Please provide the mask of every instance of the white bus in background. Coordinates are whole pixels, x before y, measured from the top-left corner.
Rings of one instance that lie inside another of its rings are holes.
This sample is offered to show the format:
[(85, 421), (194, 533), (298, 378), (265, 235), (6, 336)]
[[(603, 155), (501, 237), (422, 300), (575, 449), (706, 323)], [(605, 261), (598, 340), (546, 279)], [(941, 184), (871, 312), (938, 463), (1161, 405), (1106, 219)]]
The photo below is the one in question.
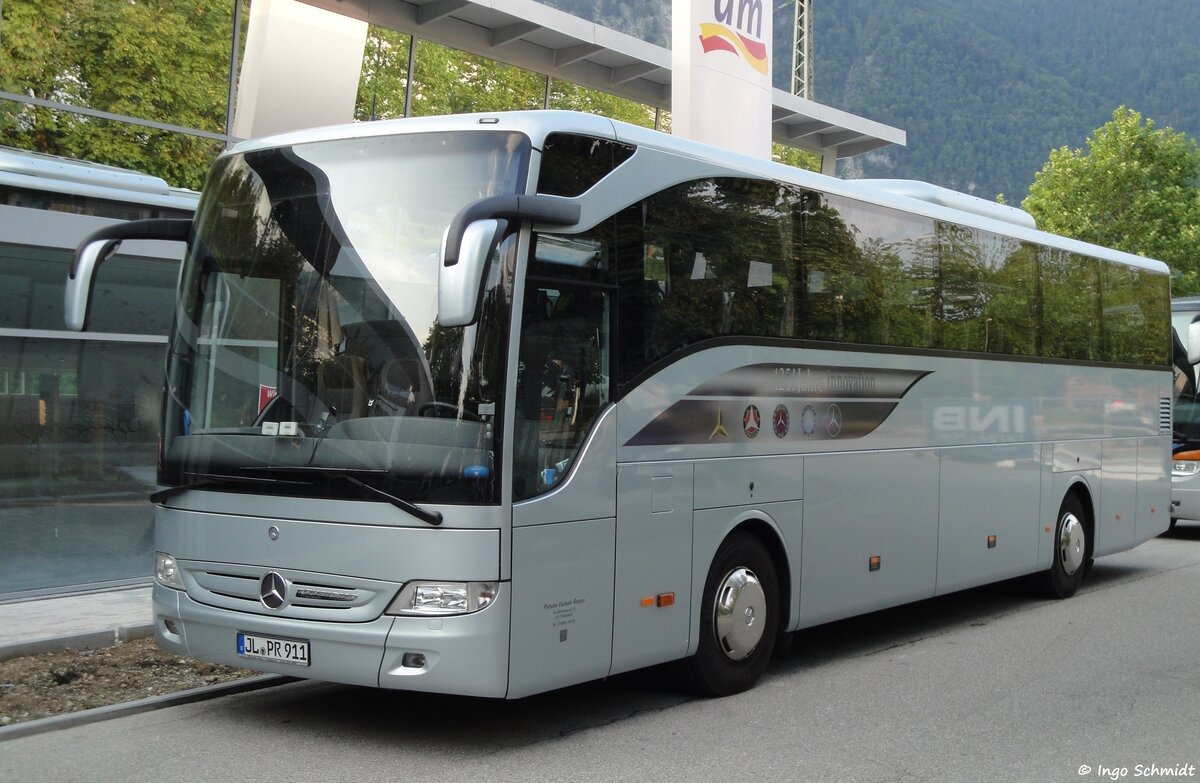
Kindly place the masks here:
[(1164, 264), (1038, 232), (1024, 213), (915, 183), (848, 183), (588, 115), (537, 112), (414, 119), (309, 131), (243, 143), (217, 161), (194, 223), (133, 224), (81, 245), (67, 299), (72, 328), (86, 324), (88, 281), (102, 242), (152, 233), (189, 242), (167, 367), (153, 616), (159, 645), (182, 654), (269, 671), (367, 686), (513, 698), (669, 661), (701, 693), (730, 694), (752, 686), (791, 631), (1027, 573), (1051, 596), (1071, 596), (1093, 558), (1132, 547), (1168, 528), (1171, 387), (1168, 276)]
[(1194, 521), (1200, 520), (1200, 397), (1197, 393), (1197, 379), (1200, 368), (1200, 296), (1173, 299), (1171, 307), (1175, 404), (1173, 415), (1172, 506), (1170, 522), (1172, 529), (1179, 519)]
[(154, 490), (163, 358), (182, 251), (178, 243), (130, 243), (107, 265), (95, 283), (93, 330), (83, 335), (63, 328), (63, 286), (76, 243), (91, 232), (117, 221), (167, 217), (191, 218), (200, 194), (170, 187), (161, 178), (106, 166), (0, 146), (0, 411), (0, 491), (5, 499), (0, 541), (4, 567), (0, 569), (0, 599), (127, 583), (147, 583), (154, 510), (145, 497)]

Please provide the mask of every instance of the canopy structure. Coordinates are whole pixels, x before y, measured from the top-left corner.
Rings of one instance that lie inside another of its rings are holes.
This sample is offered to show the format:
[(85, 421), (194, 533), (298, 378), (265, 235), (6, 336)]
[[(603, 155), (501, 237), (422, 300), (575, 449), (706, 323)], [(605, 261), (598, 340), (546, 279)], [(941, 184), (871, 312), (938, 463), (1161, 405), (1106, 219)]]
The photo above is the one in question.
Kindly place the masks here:
[[(669, 50), (529, 0), (301, 0), (310, 5), (467, 52), (627, 98), (657, 108), (671, 108), (671, 54)], [(836, 160), (907, 141), (905, 131), (775, 89), (773, 100), (772, 135), (777, 142), (822, 155), (827, 174)]]

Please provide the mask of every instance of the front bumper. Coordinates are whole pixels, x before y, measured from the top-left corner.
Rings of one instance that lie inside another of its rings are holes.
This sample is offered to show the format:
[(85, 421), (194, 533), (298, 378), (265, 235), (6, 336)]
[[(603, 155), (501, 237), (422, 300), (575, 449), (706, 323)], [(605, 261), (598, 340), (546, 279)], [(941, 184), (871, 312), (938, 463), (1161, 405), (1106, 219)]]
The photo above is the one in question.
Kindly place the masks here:
[(1200, 474), (1186, 475), (1176, 475), (1172, 474), (1171, 486), (1172, 509), (1169, 516), (1174, 519), (1200, 520)]
[[(349, 623), (291, 619), (211, 607), (195, 601), (185, 593), (155, 584), (153, 595), (155, 635), (160, 648), (199, 659), (265, 672), (363, 686), (497, 698), (507, 695), (510, 594), (508, 583), (502, 583), (495, 601), (484, 610), (466, 615), (434, 618), (381, 616), (368, 622)], [(310, 666), (303, 666), (237, 656), (237, 632), (309, 641)], [(421, 661), (421, 666), (404, 665), (406, 652), (419, 654), (408, 659)]]

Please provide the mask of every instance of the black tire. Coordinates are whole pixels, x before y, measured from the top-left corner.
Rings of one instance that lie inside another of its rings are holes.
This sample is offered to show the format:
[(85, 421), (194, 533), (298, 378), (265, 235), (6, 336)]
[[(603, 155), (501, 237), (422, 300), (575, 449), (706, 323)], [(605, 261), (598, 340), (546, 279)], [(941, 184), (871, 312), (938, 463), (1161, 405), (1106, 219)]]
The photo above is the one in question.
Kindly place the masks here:
[(677, 663), (677, 672), (681, 680), (689, 689), (707, 696), (726, 696), (742, 692), (754, 686), (769, 664), (780, 626), (778, 580), (774, 562), (762, 542), (751, 534), (738, 532), (726, 539), (719, 549), (709, 570), (702, 597), (700, 635), (696, 654)]
[(1090, 556), (1091, 552), (1086, 514), (1082, 503), (1076, 494), (1070, 492), (1064, 500), (1060, 509), (1055, 527), (1053, 561), (1049, 569), (1038, 576), (1038, 586), (1041, 593), (1050, 598), (1065, 599), (1075, 594), (1091, 561)]

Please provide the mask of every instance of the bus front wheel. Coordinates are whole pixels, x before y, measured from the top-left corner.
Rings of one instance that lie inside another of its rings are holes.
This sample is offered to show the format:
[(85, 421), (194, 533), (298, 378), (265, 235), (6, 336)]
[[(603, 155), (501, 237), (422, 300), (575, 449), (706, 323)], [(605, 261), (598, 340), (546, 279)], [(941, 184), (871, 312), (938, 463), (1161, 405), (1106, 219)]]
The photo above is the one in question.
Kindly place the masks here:
[(700, 635), (697, 653), (679, 663), (679, 675), (689, 688), (704, 695), (725, 696), (748, 690), (758, 681), (770, 661), (779, 626), (778, 581), (774, 562), (761, 540), (747, 533), (740, 532), (732, 535), (721, 545), (709, 569), (702, 598)]
[(1086, 525), (1086, 513), (1077, 494), (1071, 493), (1064, 500), (1059, 512), (1055, 530), (1053, 560), (1049, 570), (1041, 574), (1040, 583), (1041, 592), (1052, 598), (1067, 598), (1073, 596), (1080, 585), (1089, 561), (1088, 529)]

